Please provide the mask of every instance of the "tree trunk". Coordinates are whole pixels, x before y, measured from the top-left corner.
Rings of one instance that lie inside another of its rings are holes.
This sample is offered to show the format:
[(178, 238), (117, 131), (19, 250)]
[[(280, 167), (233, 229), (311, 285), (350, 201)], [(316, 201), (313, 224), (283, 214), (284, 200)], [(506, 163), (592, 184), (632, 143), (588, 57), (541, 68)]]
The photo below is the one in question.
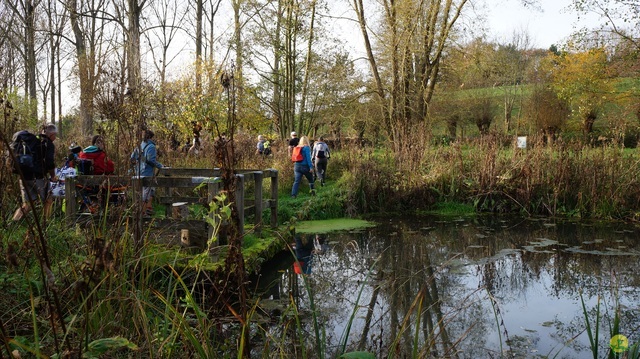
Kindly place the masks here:
[(31, 119), (38, 120), (37, 92), (36, 79), (37, 74), (36, 65), (37, 67), (35, 36), (36, 30), (35, 9), (38, 4), (35, 4), (30, 0), (25, 1), (25, 34), (26, 74), (28, 92), (29, 112)]
[(202, 73), (202, 51), (203, 29), (203, 0), (196, 0), (196, 33), (195, 38), (196, 56), (195, 61), (196, 65), (195, 82), (196, 87), (197, 91), (201, 91)]
[[(316, 8), (316, 0), (311, 0), (312, 11), (311, 18), (309, 28), (309, 36), (307, 49), (307, 53), (305, 61), (305, 72), (304, 79), (302, 85), (302, 90), (300, 106), (299, 112), (299, 124), (298, 129), (304, 133), (309, 131), (304, 131), (304, 123), (306, 107), (306, 102), (308, 93), (308, 89), (310, 70), (313, 40), (314, 40), (314, 28)], [(306, 127), (311, 128), (313, 123), (308, 123)]]
[(80, 86), (80, 111), (81, 127), (83, 135), (90, 135), (93, 131), (93, 99), (94, 91), (92, 71), (93, 64), (87, 50), (85, 42), (85, 35), (81, 29), (79, 16), (77, 10), (77, 0), (68, 0), (67, 5), (70, 12), (70, 20), (75, 40), (74, 42), (78, 64), (78, 74)]
[(127, 18), (128, 20), (128, 26), (127, 33), (128, 37), (126, 46), (127, 48), (127, 62), (128, 78), (127, 80), (129, 89), (135, 93), (139, 89), (141, 82), (141, 64), (140, 41), (140, 16), (146, 0), (139, 3), (138, 0), (127, 0), (128, 6)]
[[(234, 41), (236, 52), (235, 70), (236, 92), (236, 103), (241, 104), (243, 103), (244, 93), (243, 88), (244, 90), (243, 67), (244, 66), (243, 57), (244, 57), (242, 39), (242, 25), (240, 19), (242, 0), (233, 0), (232, 2), (234, 13)], [(242, 109), (241, 105), (240, 109)]]
[(288, 123), (284, 119), (282, 111), (282, 77), (280, 72), (281, 68), (282, 54), (281, 47), (282, 21), (283, 9), (284, 9), (282, 1), (278, 1), (278, 7), (276, 19), (276, 23), (274, 41), (274, 59), (273, 61), (274, 65), (272, 77), (273, 89), (273, 93), (271, 103), (271, 107), (273, 114), (273, 119), (282, 139), (286, 139), (289, 137), (287, 132), (289, 129)]

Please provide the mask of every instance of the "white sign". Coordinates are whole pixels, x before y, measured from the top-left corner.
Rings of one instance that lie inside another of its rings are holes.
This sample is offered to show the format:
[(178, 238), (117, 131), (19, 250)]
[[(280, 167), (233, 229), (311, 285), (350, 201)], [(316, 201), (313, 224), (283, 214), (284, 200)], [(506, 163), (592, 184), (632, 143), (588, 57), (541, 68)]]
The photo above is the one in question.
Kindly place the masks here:
[(525, 136), (518, 136), (517, 139), (517, 148), (519, 148), (526, 149), (527, 145), (527, 137)]

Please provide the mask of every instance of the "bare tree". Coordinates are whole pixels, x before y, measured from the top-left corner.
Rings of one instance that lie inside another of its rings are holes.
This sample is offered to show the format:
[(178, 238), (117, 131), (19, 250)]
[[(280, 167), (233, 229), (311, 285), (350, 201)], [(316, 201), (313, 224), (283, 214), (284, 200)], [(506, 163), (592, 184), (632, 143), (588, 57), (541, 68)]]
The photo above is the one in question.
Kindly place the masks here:
[(77, 60), (77, 71), (80, 90), (80, 109), (81, 129), (83, 134), (88, 135), (93, 132), (94, 102), (96, 87), (100, 77), (100, 70), (101, 64), (99, 60), (103, 54), (102, 41), (105, 19), (102, 12), (107, 6), (106, 0), (93, 0), (89, 1), (67, 0), (66, 5), (74, 38), (70, 40), (74, 46)]
[(185, 8), (181, 8), (182, 2), (174, 0), (160, 0), (150, 7), (151, 16), (147, 20), (149, 23), (147, 25), (148, 30), (143, 33), (147, 40), (154, 63), (154, 65), (160, 76), (160, 83), (162, 87), (166, 82), (166, 76), (167, 68), (177, 57), (186, 45), (184, 44), (176, 49), (172, 49), (179, 34), (184, 31), (183, 26), (187, 13)]
[(315, 72), (314, 62), (318, 60), (319, 43), (316, 33), (319, 27), (316, 15), (317, 1), (303, 2), (295, 0), (281, 0), (277, 2), (250, 2), (251, 31), (249, 35), (252, 46), (246, 49), (250, 54), (246, 58), (251, 68), (258, 73), (262, 80), (258, 90), (262, 103), (269, 108), (274, 126), (282, 138), (288, 138), (290, 131), (295, 130), (304, 133), (310, 132), (313, 127), (313, 118), (309, 106), (314, 106), (309, 97), (311, 93), (309, 85), (319, 73)]
[[(376, 91), (395, 152), (398, 153), (404, 148), (413, 127), (426, 119), (426, 108), (433, 95), (442, 57), (457, 20), (468, 0), (451, 1), (437, 0), (428, 2), (416, 1), (397, 2), (392, 0), (386, 0), (381, 3), (384, 19), (382, 32), (375, 35), (381, 38), (378, 53), (374, 51), (363, 0), (353, 0), (351, 3), (357, 15), (375, 85)], [(390, 72), (385, 78), (391, 78), (390, 83), (384, 82), (381, 73), (381, 64)]]
[(126, 9), (127, 23), (126, 30), (127, 38), (126, 42), (127, 74), (127, 82), (130, 89), (135, 92), (139, 89), (141, 82), (141, 46), (140, 42), (141, 34), (141, 18), (143, 10), (146, 4), (147, 0), (126, 0)]
[(36, 32), (37, 8), (41, 5), (41, 0), (7, 0), (6, 3), (12, 11), (13, 15), (17, 21), (18, 27), (13, 27), (7, 30), (15, 32), (8, 39), (19, 40), (21, 43), (13, 43), (13, 48), (20, 53), (24, 62), (24, 79), (25, 97), (29, 102), (29, 117), (34, 121), (38, 119), (37, 93), (37, 69), (36, 46)]

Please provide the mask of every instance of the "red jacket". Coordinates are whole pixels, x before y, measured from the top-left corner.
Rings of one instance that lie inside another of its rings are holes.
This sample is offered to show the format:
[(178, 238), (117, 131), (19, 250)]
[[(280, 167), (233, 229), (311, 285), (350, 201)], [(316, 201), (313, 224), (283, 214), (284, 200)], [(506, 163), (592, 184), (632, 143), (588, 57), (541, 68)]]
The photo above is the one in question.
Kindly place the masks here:
[(95, 152), (80, 152), (78, 156), (81, 159), (88, 159), (93, 161), (94, 174), (97, 175), (107, 174), (112, 174), (114, 171), (114, 163), (107, 157), (105, 151), (99, 150)]

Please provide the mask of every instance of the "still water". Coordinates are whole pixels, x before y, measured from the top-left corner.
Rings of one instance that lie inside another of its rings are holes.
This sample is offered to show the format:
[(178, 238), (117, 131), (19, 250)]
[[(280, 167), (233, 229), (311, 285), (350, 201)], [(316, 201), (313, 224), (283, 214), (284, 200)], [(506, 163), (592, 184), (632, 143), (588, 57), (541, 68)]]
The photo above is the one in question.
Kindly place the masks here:
[(304, 318), (303, 324), (310, 337), (314, 336), (312, 311), (316, 313), (320, 326), (325, 333), (326, 357), (334, 357), (344, 347), (346, 351), (366, 350), (377, 357), (466, 358), (593, 358), (585, 321), (587, 316), (594, 336), (599, 303), (600, 328), (598, 358), (607, 357), (614, 313), (619, 309), (621, 333), (633, 344), (640, 340), (640, 323), (639, 230), (632, 225), (560, 222), (549, 219), (490, 217), (453, 218), (423, 217), (417, 218), (377, 219), (377, 227), (351, 233), (335, 233), (319, 236), (313, 248), (315, 235), (304, 235), (303, 240), (314, 253), (302, 268), (293, 268), (289, 260), (286, 268), (263, 278), (272, 285), (263, 302), (287, 301), (292, 292)]

